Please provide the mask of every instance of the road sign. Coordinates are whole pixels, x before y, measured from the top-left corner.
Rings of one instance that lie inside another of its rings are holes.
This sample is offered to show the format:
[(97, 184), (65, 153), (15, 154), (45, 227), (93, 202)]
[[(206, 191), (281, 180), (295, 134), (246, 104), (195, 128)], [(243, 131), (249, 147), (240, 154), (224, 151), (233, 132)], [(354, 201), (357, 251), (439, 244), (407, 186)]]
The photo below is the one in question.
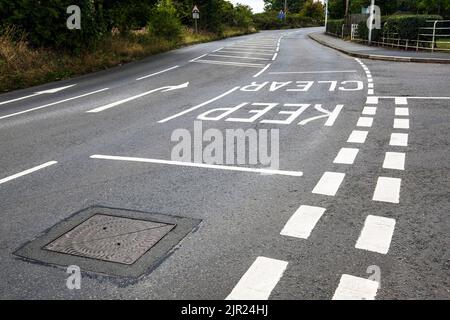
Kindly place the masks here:
[(197, 21), (200, 17), (200, 12), (197, 6), (195, 4), (194, 7), (192, 11), (194, 22), (195, 20), (195, 32), (198, 33), (198, 30)]
[(195, 5), (192, 11), (192, 13), (200, 13), (200, 12), (197, 6)]

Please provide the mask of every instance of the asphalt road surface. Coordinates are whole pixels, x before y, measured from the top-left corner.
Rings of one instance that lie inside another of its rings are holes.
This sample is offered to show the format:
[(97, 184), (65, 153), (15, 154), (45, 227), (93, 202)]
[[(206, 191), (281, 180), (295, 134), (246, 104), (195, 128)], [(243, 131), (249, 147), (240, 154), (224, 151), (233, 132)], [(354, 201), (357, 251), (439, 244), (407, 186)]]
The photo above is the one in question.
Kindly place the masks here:
[[(318, 28), (267, 32), (188, 47), (104, 71), (61, 82), (0, 95), (0, 299), (39, 299), (333, 299), (450, 299), (450, 174), (450, 66), (359, 60), (322, 46), (306, 36)], [(16, 251), (81, 210), (96, 205), (202, 220), (187, 236), (139, 277), (116, 276), (81, 268), (81, 289), (69, 289), (67, 265), (20, 257)], [(190, 165), (174, 158), (174, 149), (178, 144), (170, 138), (177, 133), (192, 133), (192, 145), (202, 125), (202, 132), (223, 133), (223, 154), (227, 153), (225, 129), (252, 129), (263, 142), (263, 132), (270, 134), (269, 148), (275, 156), (278, 147), (279, 164), (273, 156), (271, 164), (250, 161), (250, 143), (244, 150), (248, 156), (243, 163), (209, 162), (201, 156), (209, 143), (198, 144), (184, 153)]]

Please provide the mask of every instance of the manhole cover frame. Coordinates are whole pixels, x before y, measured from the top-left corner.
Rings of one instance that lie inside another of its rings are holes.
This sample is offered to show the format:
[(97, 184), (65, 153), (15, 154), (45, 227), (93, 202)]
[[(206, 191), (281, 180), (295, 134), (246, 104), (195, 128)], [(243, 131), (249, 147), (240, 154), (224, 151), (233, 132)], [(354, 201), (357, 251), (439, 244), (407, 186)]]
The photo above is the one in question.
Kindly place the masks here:
[[(136, 278), (154, 269), (166, 258), (170, 255), (173, 248), (179, 243), (200, 224), (201, 220), (189, 218), (127, 209), (113, 208), (99, 205), (95, 205), (77, 212), (47, 230), (41, 235), (27, 243), (13, 253), (16, 256), (48, 265), (56, 265), (64, 267), (71, 265), (76, 265), (80, 267), (81, 271), (89, 271), (107, 275)], [(96, 214), (100, 214), (124, 218), (148, 221), (175, 225), (176, 226), (149, 250), (140, 257), (137, 261), (130, 265), (123, 264), (52, 251), (45, 249), (48, 244), (59, 238)]]

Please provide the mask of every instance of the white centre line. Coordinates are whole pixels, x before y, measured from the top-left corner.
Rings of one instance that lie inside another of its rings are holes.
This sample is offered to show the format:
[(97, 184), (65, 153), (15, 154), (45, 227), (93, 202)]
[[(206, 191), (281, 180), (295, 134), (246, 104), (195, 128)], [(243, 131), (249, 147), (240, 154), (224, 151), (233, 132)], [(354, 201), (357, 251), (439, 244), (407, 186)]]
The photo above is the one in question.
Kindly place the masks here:
[(156, 159), (143, 158), (133, 157), (113, 156), (105, 155), (93, 155), (89, 158), (96, 159), (107, 160), (122, 161), (135, 162), (148, 163), (179, 166), (192, 167), (211, 169), (254, 173), (269, 175), (279, 175), (292, 176), (299, 177), (304, 175), (301, 171), (288, 171), (268, 169), (263, 169), (242, 167), (221, 165), (215, 165), (200, 163), (187, 162)]
[(358, 119), (357, 126), (360, 127), (372, 127), (373, 122), (373, 118), (371, 117), (361, 117)]
[(255, 78), (259, 76), (265, 72), (271, 65), (270, 62), (269, 64), (256, 74), (253, 76)]
[(373, 198), (374, 201), (377, 201), (393, 203), (399, 203), (400, 196), (401, 180), (400, 178), (379, 177), (377, 183), (374, 193)]
[(224, 97), (241, 88), (238, 86), (212, 99), (195, 106), (185, 110), (172, 116), (166, 118), (162, 120), (158, 121), (158, 123), (163, 123), (183, 115), (188, 113), (192, 111), (207, 105)]
[(179, 68), (179, 66), (175, 66), (170, 68), (169, 68), (155, 73), (144, 76), (136, 79), (137, 81), (151, 77), (161, 74), (174, 69)]
[(387, 254), (389, 250), (396, 222), (395, 219), (382, 217), (378, 216), (369, 215), (366, 219), (363, 228), (355, 246), (355, 248), (379, 253), (383, 254)]
[(232, 291), (227, 297), (226, 300), (267, 300), (275, 287), (281, 278), (289, 262), (263, 257), (258, 257), (239, 281)]
[(406, 133), (393, 133), (391, 134), (390, 143), (388, 143), (392, 146), (408, 146), (408, 134)]
[(395, 116), (409, 116), (409, 108), (403, 107), (396, 107), (395, 110)]
[(51, 161), (43, 164), (24, 171), (18, 173), (2, 179), (0, 179), (0, 184), (2, 184), (10, 181), (15, 179), (29, 174), (42, 169), (58, 163), (57, 161)]
[(362, 112), (363, 115), (375, 115), (377, 110), (377, 107), (364, 107), (364, 108)]
[(341, 148), (338, 154), (334, 160), (333, 163), (340, 164), (353, 164), (357, 155), (359, 151), (359, 149), (353, 148)]
[(325, 195), (331, 196), (335, 196), (345, 176), (345, 174), (344, 173), (332, 172), (325, 172), (313, 190), (312, 193)]
[(347, 142), (352, 143), (357, 143), (361, 144), (365, 143), (368, 133), (368, 131), (364, 131), (354, 130), (350, 135), (347, 141)]
[(379, 287), (379, 283), (375, 281), (363, 278), (357, 277), (351, 275), (343, 274), (341, 277), (338, 287), (336, 290), (332, 299), (335, 300), (375, 300), (376, 293)]
[(394, 119), (393, 129), (409, 129), (409, 119)]
[(104, 88), (99, 90), (98, 90), (81, 95), (69, 98), (55, 102), (41, 106), (11, 114), (3, 116), (0, 117), (0, 120), (22, 114), (26, 113), (45, 108), (55, 105), (73, 100), (91, 95), (108, 90), (110, 89), (108, 88)]
[(294, 237), (298, 238), (307, 239), (310, 235), (315, 226), (323, 214), (326, 210), (325, 208), (303, 205), (298, 208), (298, 209), (294, 214), (288, 221), (284, 227), (280, 234), (286, 236)]
[(387, 169), (404, 170), (405, 168), (405, 153), (395, 152), (386, 152), (384, 161), (383, 166), (383, 168)]

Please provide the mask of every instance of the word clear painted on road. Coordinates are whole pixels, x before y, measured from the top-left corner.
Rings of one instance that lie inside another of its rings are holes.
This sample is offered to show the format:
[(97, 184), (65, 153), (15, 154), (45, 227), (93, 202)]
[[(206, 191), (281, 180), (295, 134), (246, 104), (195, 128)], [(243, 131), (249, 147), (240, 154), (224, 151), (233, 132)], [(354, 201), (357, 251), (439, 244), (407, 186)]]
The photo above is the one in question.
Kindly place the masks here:
[(239, 90), (246, 92), (258, 92), (262, 90), (268, 90), (268, 92), (278, 92), (282, 91), (289, 92), (307, 92), (315, 86), (321, 89), (325, 89), (330, 92), (341, 91), (359, 91), (363, 90), (364, 86), (363, 81), (351, 80), (339, 82), (337, 81), (288, 81), (276, 82), (278, 81), (258, 83), (253, 82), (249, 85), (244, 86)]

